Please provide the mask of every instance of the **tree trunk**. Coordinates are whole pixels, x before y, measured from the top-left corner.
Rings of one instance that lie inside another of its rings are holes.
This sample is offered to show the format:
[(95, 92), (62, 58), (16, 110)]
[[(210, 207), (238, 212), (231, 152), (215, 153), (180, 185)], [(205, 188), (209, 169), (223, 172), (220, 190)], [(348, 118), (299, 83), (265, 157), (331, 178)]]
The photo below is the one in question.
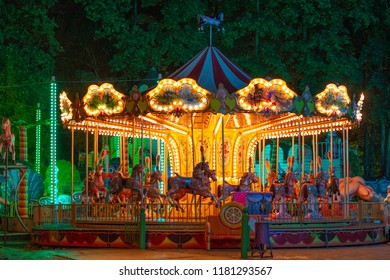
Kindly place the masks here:
[(381, 160), (380, 158), (381, 166), (381, 171), (382, 175), (380, 176), (384, 176), (386, 172), (386, 163), (385, 165), (386, 159), (386, 154), (385, 150), (386, 142), (386, 127), (383, 121), (381, 123), (381, 147), (380, 154)]
[(387, 131), (387, 154), (385, 166), (385, 173), (384, 173), (387, 178), (389, 178), (390, 176), (390, 126), (388, 126)]
[(369, 176), (368, 178), (372, 179), (374, 178), (373, 169), (374, 163), (375, 145), (375, 128), (373, 124), (370, 128), (369, 147)]
[(364, 160), (363, 158), (364, 166), (364, 178), (366, 178), (367, 179), (369, 175), (369, 155), (368, 151), (369, 137), (369, 133), (368, 128), (369, 130), (368, 123), (365, 127), (364, 136), (364, 143), (363, 154)]

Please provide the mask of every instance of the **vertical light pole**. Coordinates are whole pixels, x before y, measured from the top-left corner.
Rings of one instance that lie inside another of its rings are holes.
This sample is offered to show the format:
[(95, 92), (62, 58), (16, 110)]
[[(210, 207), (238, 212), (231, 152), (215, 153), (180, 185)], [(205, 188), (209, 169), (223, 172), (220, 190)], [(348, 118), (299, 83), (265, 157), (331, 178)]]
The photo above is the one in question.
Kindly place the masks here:
[(40, 125), (41, 118), (41, 114), (40, 103), (37, 104), (36, 117), (36, 124), (37, 122), (36, 129), (36, 165), (35, 163), (37, 173), (40, 174), (41, 170), (40, 171), (41, 165), (40, 167), (41, 159), (41, 123)]
[(50, 169), (51, 167), (50, 176), (50, 195), (52, 203), (55, 204), (57, 203), (57, 194), (58, 192), (57, 185), (56, 158), (57, 155), (56, 150), (57, 148), (56, 143), (57, 139), (56, 135), (57, 131), (56, 127), (57, 117), (57, 88), (54, 75), (52, 78), (50, 92)]

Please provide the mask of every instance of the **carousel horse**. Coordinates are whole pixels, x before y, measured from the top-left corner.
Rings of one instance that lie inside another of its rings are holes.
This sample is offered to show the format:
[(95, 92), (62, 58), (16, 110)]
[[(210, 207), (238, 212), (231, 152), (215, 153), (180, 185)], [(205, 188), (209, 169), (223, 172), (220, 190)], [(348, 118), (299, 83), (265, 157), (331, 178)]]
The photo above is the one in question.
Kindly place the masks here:
[(302, 196), (303, 200), (307, 207), (308, 211), (308, 212), (305, 216), (305, 218), (311, 219), (316, 218), (322, 218), (321, 214), (318, 213), (319, 208), (318, 203), (317, 197), (319, 196), (318, 189), (316, 185), (316, 178), (313, 176), (309, 176), (306, 181), (302, 184)]
[(129, 192), (126, 192), (124, 188), (126, 181), (129, 177), (124, 174), (119, 170), (114, 171), (114, 176), (111, 182), (110, 187), (110, 192), (111, 196), (110, 201), (112, 203), (126, 204), (129, 197)]
[(331, 166), (329, 168), (329, 177), (328, 181), (327, 190), (329, 198), (331, 198), (332, 203), (336, 203), (341, 202), (341, 193), (339, 187), (339, 177), (338, 179), (335, 175), (335, 168)]
[(268, 159), (265, 160), (265, 166), (267, 171), (267, 175), (266, 182), (267, 180), (266, 189), (268, 191), (270, 191), (272, 187), (277, 180), (278, 176), (277, 176), (276, 172), (272, 171), (271, 169), (271, 165)]
[(99, 191), (97, 187), (96, 187), (94, 183), (95, 177), (95, 171), (91, 171), (88, 176), (88, 177), (84, 179), (84, 188), (81, 194), (82, 203), (85, 203), (91, 199), (91, 202), (94, 203), (99, 200)]
[(218, 199), (219, 202), (225, 199), (231, 195), (233, 191), (236, 192), (247, 192), (251, 191), (251, 187), (252, 183), (256, 183), (259, 182), (259, 178), (252, 172), (245, 172), (241, 178), (240, 179), (239, 185), (232, 185), (228, 183), (225, 180), (225, 183), (222, 188), (222, 194)]
[(204, 15), (200, 15), (200, 14), (197, 16), (199, 25), (199, 31), (204, 31), (204, 28), (207, 24), (216, 26), (218, 29), (218, 31), (224, 31), (224, 28), (221, 26), (224, 19), (224, 15), (223, 13), (219, 13), (217, 17), (212, 18)]
[(145, 186), (148, 190), (146, 196), (149, 200), (156, 200), (161, 204), (165, 203), (164, 202), (164, 196), (160, 191), (160, 182), (162, 182), (162, 173), (158, 170), (157, 170), (148, 176), (150, 176), (150, 181), (145, 182)]
[[(375, 202), (379, 201), (379, 197), (377, 193), (370, 186), (366, 185), (365, 181), (362, 177), (358, 176), (353, 177), (349, 178), (349, 182), (347, 190), (347, 194), (351, 197), (355, 196), (355, 195), (359, 196), (363, 200), (371, 202)], [(340, 178), (339, 181), (339, 189), (341, 196), (344, 196), (344, 189), (346, 188), (344, 180), (344, 178)]]
[(100, 165), (98, 166), (97, 166), (94, 178), (94, 185), (97, 189), (99, 193), (99, 199), (101, 202), (105, 200), (107, 192), (107, 190), (104, 185), (103, 176), (103, 167), (104, 166)]
[(148, 202), (149, 207), (154, 209), (158, 214), (162, 214), (164, 210), (164, 207), (165, 195), (160, 193), (160, 182), (162, 182), (162, 174), (158, 169), (151, 174), (149, 174), (149, 180), (145, 183), (145, 187), (147, 188), (146, 198)]
[(295, 186), (297, 182), (296, 174), (293, 170), (294, 162), (294, 157), (288, 157), (287, 162), (288, 160), (288, 168), (283, 183), (276, 182), (271, 186), (270, 190), (273, 194), (273, 200), (275, 205), (274, 211), (275, 213), (271, 216), (274, 218), (291, 218), (291, 215), (286, 212), (286, 202), (292, 202), (294, 198), (296, 198), (295, 190)]
[(210, 170), (208, 162), (202, 161), (195, 166), (193, 174), (193, 177), (184, 177), (176, 173), (173, 177), (169, 178), (168, 183), (168, 192), (166, 193), (166, 197), (169, 203), (174, 207), (183, 211), (179, 204), (179, 200), (183, 197), (188, 193), (195, 195), (198, 195), (204, 198), (209, 197), (214, 201), (217, 207), (220, 205), (216, 197), (211, 191), (210, 182), (210, 178), (214, 181), (218, 180), (214, 170)]
[(12, 156), (12, 163), (15, 164), (15, 158), (16, 154), (15, 149), (15, 137), (13, 133), (11, 131), (11, 123), (9, 119), (7, 118), (3, 118), (2, 121), (2, 126), (3, 134), (1, 135), (0, 148), (0, 153), (4, 154), (3, 155), (2, 160), (3, 163), (6, 159), (6, 156), (8, 152), (10, 152)]
[(132, 172), (131, 176), (125, 180), (125, 184), (124, 186), (125, 190), (130, 191), (130, 198), (131, 202), (139, 202), (143, 201), (146, 195), (147, 189), (140, 184), (142, 184), (143, 164), (139, 163), (134, 166)]

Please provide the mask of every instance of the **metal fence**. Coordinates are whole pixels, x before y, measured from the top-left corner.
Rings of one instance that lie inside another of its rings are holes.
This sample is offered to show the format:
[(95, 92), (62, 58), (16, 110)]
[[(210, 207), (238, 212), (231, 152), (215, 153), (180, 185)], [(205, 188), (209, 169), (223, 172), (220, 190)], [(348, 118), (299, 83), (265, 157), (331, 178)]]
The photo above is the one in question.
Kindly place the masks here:
[[(205, 224), (208, 216), (216, 215), (220, 215), (221, 209), (209, 204), (199, 204), (187, 203), (181, 204), (181, 209), (177, 209), (168, 204), (127, 204), (125, 205), (101, 203), (99, 204), (69, 204), (47, 205), (35, 205), (33, 209), (33, 226), (37, 228), (54, 226), (77, 227), (82, 224), (90, 223), (95, 224), (122, 224), (135, 223), (139, 222), (141, 209), (143, 206), (145, 209), (147, 224), (154, 224), (156, 229), (160, 226), (168, 225), (199, 224)], [(258, 213), (247, 213), (250, 215), (260, 215), (262, 219), (269, 220), (273, 225), (290, 224), (294, 224), (301, 225), (305, 224), (344, 223), (354, 224), (375, 223), (388, 223), (387, 211), (387, 204), (382, 203), (364, 202), (356, 202), (352, 203), (321, 203), (314, 205), (306, 203), (289, 203), (285, 205), (285, 215), (278, 216), (281, 205), (273, 203), (261, 203)]]

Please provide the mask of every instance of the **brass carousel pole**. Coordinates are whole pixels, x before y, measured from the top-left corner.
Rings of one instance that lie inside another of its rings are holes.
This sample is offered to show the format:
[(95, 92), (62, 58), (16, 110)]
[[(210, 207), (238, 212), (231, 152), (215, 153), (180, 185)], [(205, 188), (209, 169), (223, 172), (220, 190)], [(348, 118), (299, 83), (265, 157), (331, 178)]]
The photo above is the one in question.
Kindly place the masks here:
[[(87, 205), (89, 204), (89, 184), (88, 180), (89, 170), (88, 171), (89, 165), (88, 167), (89, 159), (89, 148), (88, 150), (89, 142), (88, 132), (89, 133), (88, 127), (88, 123), (86, 126), (86, 178), (85, 176), (86, 183), (85, 190), (86, 188), (86, 193), (87, 199), (86, 197)], [(88, 215), (88, 210), (87, 213)]]
[(260, 179), (260, 191), (264, 192), (262, 180), (263, 182), (264, 178), (262, 177), (261, 170), (261, 145), (260, 147), (261, 143), (261, 139), (259, 136), (258, 141), (258, 160), (259, 162), (258, 167), (258, 171)]
[(135, 125), (136, 119), (137, 118), (133, 117), (133, 130), (132, 145), (132, 168), (133, 170), (135, 163), (135, 159), (134, 161), (135, 157)]
[(301, 175), (301, 179), (303, 182), (305, 175), (305, 137), (303, 132), (302, 137), (302, 157), (301, 161), (302, 161)]
[(222, 114), (221, 130), (222, 136), (221, 140), (222, 138), (222, 186), (224, 186), (225, 180), (225, 161), (224, 157), (225, 153), (224, 142), (224, 117)]
[(346, 132), (346, 174), (347, 180), (345, 181), (344, 188), (346, 187), (347, 189), (347, 202), (349, 202), (349, 168), (349, 130), (347, 127)]
[(264, 135), (263, 139), (262, 148), (262, 175), (264, 179), (265, 177), (265, 150), (266, 138)]
[(72, 125), (71, 130), (71, 204), (73, 204), (74, 200), (73, 202), (74, 185), (74, 128)]
[[(193, 170), (195, 167), (195, 150), (194, 133), (194, 128), (193, 113), (191, 113), (191, 133), (192, 149), (192, 156)], [(193, 174), (192, 175), (193, 177)]]
[(276, 164), (275, 171), (276, 169), (276, 174), (279, 174), (279, 143), (280, 139), (278, 135), (277, 137), (276, 142)]
[(299, 166), (298, 170), (299, 174), (298, 178), (300, 178), (299, 183), (299, 201), (301, 204), (302, 200), (302, 173), (300, 169), (301, 169), (301, 159), (302, 155), (301, 146), (301, 128), (300, 123), (301, 121), (299, 116), (298, 121), (298, 168)]
[(316, 170), (317, 170), (316, 156), (315, 145), (315, 135), (313, 132), (312, 137), (312, 158), (313, 166), (313, 170), (310, 171), (312, 171), (314, 176), (316, 176), (317, 172)]

